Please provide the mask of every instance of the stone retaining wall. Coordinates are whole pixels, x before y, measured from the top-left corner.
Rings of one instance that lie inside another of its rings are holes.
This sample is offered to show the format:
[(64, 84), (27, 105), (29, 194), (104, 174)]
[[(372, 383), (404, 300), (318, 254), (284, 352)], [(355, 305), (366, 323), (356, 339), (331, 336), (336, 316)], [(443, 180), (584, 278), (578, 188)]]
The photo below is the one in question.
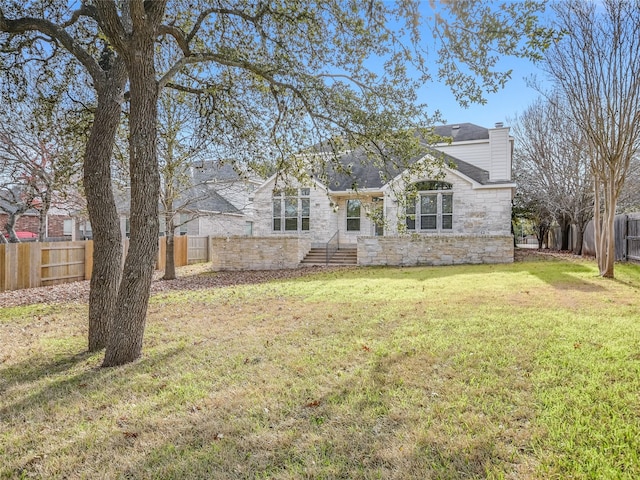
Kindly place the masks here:
[(212, 236), (210, 246), (210, 255), (213, 270), (265, 270), (298, 268), (301, 261), (311, 248), (311, 241), (309, 237), (301, 238), (286, 236), (254, 237), (231, 236), (222, 238)]
[(402, 266), (431, 265), (474, 264), (485, 263), (511, 263), (514, 259), (513, 236), (488, 236), (484, 235), (472, 236), (419, 236), (378, 237), (358, 237), (358, 264), (363, 266), (384, 265)]

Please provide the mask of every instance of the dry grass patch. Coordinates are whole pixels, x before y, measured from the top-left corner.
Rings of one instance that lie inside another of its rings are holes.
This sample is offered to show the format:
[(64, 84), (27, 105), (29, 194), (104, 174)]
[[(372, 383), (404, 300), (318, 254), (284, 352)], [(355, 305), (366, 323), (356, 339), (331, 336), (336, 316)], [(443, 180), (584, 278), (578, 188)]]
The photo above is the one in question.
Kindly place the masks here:
[(601, 280), (590, 262), (522, 262), (514, 265), (392, 269), (377, 268), (332, 272), (261, 284), (159, 293), (150, 304), (144, 359), (119, 369), (99, 369), (100, 355), (83, 354), (86, 306), (77, 304), (20, 307), (0, 312), (0, 478), (268, 478), (287, 479), (310, 478), (451, 478), (635, 478), (640, 476), (640, 397), (640, 327), (638, 323), (640, 272), (635, 266), (618, 266), (618, 281)]

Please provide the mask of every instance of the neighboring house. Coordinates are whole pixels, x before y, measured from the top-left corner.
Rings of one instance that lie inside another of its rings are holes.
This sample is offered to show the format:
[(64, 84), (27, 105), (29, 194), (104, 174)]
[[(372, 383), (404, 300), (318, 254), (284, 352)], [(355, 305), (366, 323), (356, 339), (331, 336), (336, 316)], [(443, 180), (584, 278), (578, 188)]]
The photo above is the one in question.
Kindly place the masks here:
[[(72, 216), (65, 210), (51, 206), (45, 220), (45, 240), (71, 240), (72, 236), (71, 226), (73, 222)], [(34, 209), (29, 209), (17, 219), (15, 226), (15, 232), (28, 232), (38, 235), (40, 221), (39, 212)], [(6, 205), (1, 207), (0, 214), (0, 230), (5, 234), (6, 230), (4, 227), (8, 220), (8, 216), (5, 209), (10, 209), (12, 206)], [(22, 242), (27, 236), (23, 236)], [(0, 203), (4, 202), (0, 200)]]
[[(390, 181), (383, 181), (379, 170), (362, 159), (358, 151), (345, 153), (340, 161), (352, 168), (352, 177), (330, 175), (327, 184), (314, 180), (307, 184), (291, 183), (285, 187), (276, 175), (268, 179), (254, 192), (254, 207), (253, 234), (261, 238), (296, 237), (300, 249), (327, 248), (328, 244), (357, 248), (357, 264), (391, 264), (398, 265), (513, 262), (513, 241), (511, 233), (511, 202), (515, 186), (511, 178), (513, 138), (509, 134), (509, 128), (498, 124), (492, 130), (468, 123), (436, 127), (436, 134), (452, 138), (451, 142), (425, 148), (425, 154), (414, 161), (422, 162), (444, 154), (445, 166), (439, 175), (407, 177), (400, 172)], [(417, 191), (416, 199), (407, 202), (405, 194), (407, 184), (413, 184)], [(355, 181), (358, 190), (352, 188)]]
[[(241, 176), (230, 164), (211, 161), (195, 163), (189, 170), (189, 182), (191, 186), (178, 196), (174, 203), (174, 209), (177, 213), (175, 235), (208, 236), (252, 235), (253, 215), (251, 197), (255, 188), (262, 184), (263, 180), (254, 176)], [(129, 200), (127, 194), (119, 194), (117, 201), (123, 235), (129, 236)], [(164, 235), (166, 227), (162, 206), (160, 206), (160, 235)]]

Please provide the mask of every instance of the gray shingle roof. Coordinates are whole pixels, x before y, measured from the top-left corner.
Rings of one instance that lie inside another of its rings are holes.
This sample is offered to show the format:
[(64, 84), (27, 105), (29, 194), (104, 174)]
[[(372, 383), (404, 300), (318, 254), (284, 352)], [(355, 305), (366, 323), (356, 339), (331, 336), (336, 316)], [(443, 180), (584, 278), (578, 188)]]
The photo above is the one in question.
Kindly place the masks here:
[(209, 161), (196, 162), (193, 166), (193, 176), (194, 184), (202, 183), (206, 181), (210, 181), (214, 180), (222, 182), (227, 181), (239, 181), (247, 179), (259, 181), (263, 180), (260, 179), (251, 174), (239, 174), (240, 168), (241, 167), (235, 168), (232, 162), (221, 162), (213, 160), (207, 160)]
[[(333, 191), (344, 191), (354, 189), (357, 185), (357, 189), (371, 189), (380, 188), (393, 178), (401, 173), (404, 169), (397, 166), (389, 166), (383, 171), (377, 166), (371, 164), (362, 152), (352, 152), (340, 158), (341, 164), (350, 169), (351, 175), (330, 171), (328, 175), (329, 189)], [(443, 157), (445, 165), (456, 170), (482, 185), (489, 184), (489, 172), (464, 161), (438, 151), (430, 149), (435, 156)], [(417, 160), (423, 156), (413, 159), (413, 163)]]
[(187, 206), (184, 208), (191, 211), (212, 212), (234, 214), (238, 214), (242, 213), (241, 211), (222, 196), (216, 189), (220, 187), (214, 183), (210, 184), (206, 183), (202, 183), (193, 187), (188, 193), (184, 195), (184, 199), (181, 203)]
[(451, 137), (454, 142), (464, 141), (481, 140), (489, 139), (489, 129), (470, 123), (461, 123), (459, 124), (454, 124), (437, 126), (434, 130), (437, 135), (444, 137)]
[[(194, 163), (190, 172), (193, 186), (180, 196), (175, 202), (175, 208), (191, 211), (211, 212), (231, 214), (242, 214), (241, 210), (236, 207), (223, 196), (230, 183), (245, 181), (244, 177), (234, 169), (232, 163), (223, 163), (215, 161), (203, 161)], [(129, 192), (115, 192), (118, 209), (121, 213), (129, 213), (130, 207)], [(253, 181), (261, 181), (256, 176), (248, 178)]]
[[(384, 172), (380, 166), (374, 165), (366, 156), (362, 148), (345, 154), (339, 158), (340, 164), (352, 174), (339, 172), (327, 165), (329, 189), (333, 191), (344, 191), (354, 189), (357, 185), (357, 189), (371, 189), (380, 188), (406, 168), (401, 165), (384, 165)], [(469, 123), (463, 123), (455, 125), (446, 125), (435, 127), (435, 133), (440, 136), (453, 138), (453, 143), (460, 141), (485, 140), (489, 138), (489, 133), (488, 129)], [(443, 159), (445, 165), (449, 166), (482, 185), (490, 184), (489, 177), (489, 172), (450, 155), (443, 153), (432, 147), (425, 145), (425, 154), (430, 153)], [(408, 161), (407, 164), (411, 164), (424, 157), (421, 155)]]

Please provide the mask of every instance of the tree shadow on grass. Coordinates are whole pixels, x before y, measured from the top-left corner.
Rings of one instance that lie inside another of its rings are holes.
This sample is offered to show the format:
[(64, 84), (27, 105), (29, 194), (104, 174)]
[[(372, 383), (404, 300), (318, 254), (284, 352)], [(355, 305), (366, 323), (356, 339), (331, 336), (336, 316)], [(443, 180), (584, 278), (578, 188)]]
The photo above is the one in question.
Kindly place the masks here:
[(31, 357), (19, 363), (0, 368), (0, 395), (9, 388), (16, 384), (35, 382), (45, 377), (57, 375), (69, 370), (79, 364), (87, 361), (97, 353), (85, 351), (76, 354), (59, 356), (52, 360), (46, 357), (35, 358)]
[[(22, 383), (26, 387), (7, 394), (0, 403), (0, 420), (9, 438), (13, 438), (12, 429), (20, 429), (20, 425), (28, 425), (32, 422), (39, 422), (40, 429), (34, 431), (35, 435), (48, 428), (47, 421), (42, 419), (43, 415), (53, 414), (60, 415), (69, 410), (71, 415), (77, 417), (76, 411), (86, 411), (89, 416), (73, 420), (57, 418), (54, 422), (69, 421), (90, 425), (92, 412), (108, 416), (111, 408), (120, 409), (119, 403), (126, 402), (128, 393), (136, 388), (137, 373), (143, 374), (160, 369), (173, 362), (175, 356), (181, 354), (184, 348), (176, 347), (118, 368), (100, 368), (101, 353), (78, 353), (54, 361), (34, 366), (27, 375), (11, 381), (14, 386)], [(52, 441), (40, 442), (16, 430), (16, 436), (24, 442), (9, 450), (13, 454), (8, 454), (0, 466), (0, 478), (43, 478), (43, 470), (58, 478), (93, 476), (97, 471), (89, 471), (79, 476), (75, 470), (87, 459), (76, 459), (77, 466), (58, 465), (56, 459), (68, 456), (70, 451), (87, 456), (109, 456), (109, 442), (113, 442), (115, 432), (109, 427), (106, 436), (98, 432), (99, 443), (86, 442), (84, 435), (75, 435), (71, 440), (60, 434)], [(118, 431), (123, 437), (125, 442), (129, 441), (126, 431)], [(37, 382), (50, 376), (52, 381)], [(91, 432), (91, 427), (78, 426), (81, 430), (85, 428)], [(19, 373), (19, 365), (14, 367), (14, 373)], [(27, 360), (21, 366), (29, 365)], [(73, 425), (66, 425), (73, 431)], [(59, 429), (54, 426), (54, 433)], [(95, 396), (95, 402), (90, 401)], [(77, 373), (71, 372), (75, 368)]]
[[(389, 391), (396, 387), (391, 369), (409, 358), (406, 353), (376, 357), (363, 372), (359, 369), (346, 376), (318, 397), (298, 396), (296, 406), (288, 405), (275, 422), (259, 405), (247, 405), (235, 412), (216, 409), (198, 409), (197, 417), (174, 425), (173, 433), (138, 462), (126, 468), (125, 478), (424, 478), (456, 479), (461, 478), (485, 478), (488, 468), (497, 467), (495, 439), (490, 436), (457, 448), (445, 435), (433, 436), (427, 432), (419, 433), (415, 442), (414, 418), (390, 412), (399, 406)], [(247, 424), (234, 425), (233, 416), (249, 416), (251, 406), (261, 415)], [(282, 398), (273, 398), (275, 408), (287, 402)], [(327, 383), (333, 383), (334, 372), (326, 371)], [(413, 408), (431, 408), (425, 405), (414, 405)], [(232, 385), (230, 391), (236, 391), (237, 386)]]
[[(47, 377), (57, 378), (47, 383), (41, 388), (31, 388), (23, 395), (0, 408), (0, 418), (9, 418), (14, 413), (23, 415), (30, 410), (37, 410), (53, 402), (63, 402), (71, 395), (79, 392), (86, 396), (95, 391), (103, 391), (108, 383), (108, 379), (117, 376), (122, 376), (123, 370), (146, 370), (167, 362), (184, 348), (174, 348), (160, 354), (143, 358), (125, 366), (117, 368), (101, 368), (97, 360), (102, 358), (102, 352), (89, 353), (83, 352), (59, 358), (52, 362), (39, 363), (33, 364), (33, 358), (2, 370), (2, 376), (8, 378), (0, 383), (0, 393), (5, 392), (12, 386), (37, 382)], [(87, 364), (83, 367), (78, 367), (80, 373), (74, 374), (68, 372), (83, 363)]]
[[(571, 262), (536, 262), (521, 264), (524, 271), (537, 278), (555, 289), (566, 290), (575, 290), (585, 292), (593, 292), (602, 291), (606, 288), (603, 285), (596, 282), (597, 276), (593, 268), (581, 263)], [(584, 279), (588, 276), (592, 278), (588, 280)]]

